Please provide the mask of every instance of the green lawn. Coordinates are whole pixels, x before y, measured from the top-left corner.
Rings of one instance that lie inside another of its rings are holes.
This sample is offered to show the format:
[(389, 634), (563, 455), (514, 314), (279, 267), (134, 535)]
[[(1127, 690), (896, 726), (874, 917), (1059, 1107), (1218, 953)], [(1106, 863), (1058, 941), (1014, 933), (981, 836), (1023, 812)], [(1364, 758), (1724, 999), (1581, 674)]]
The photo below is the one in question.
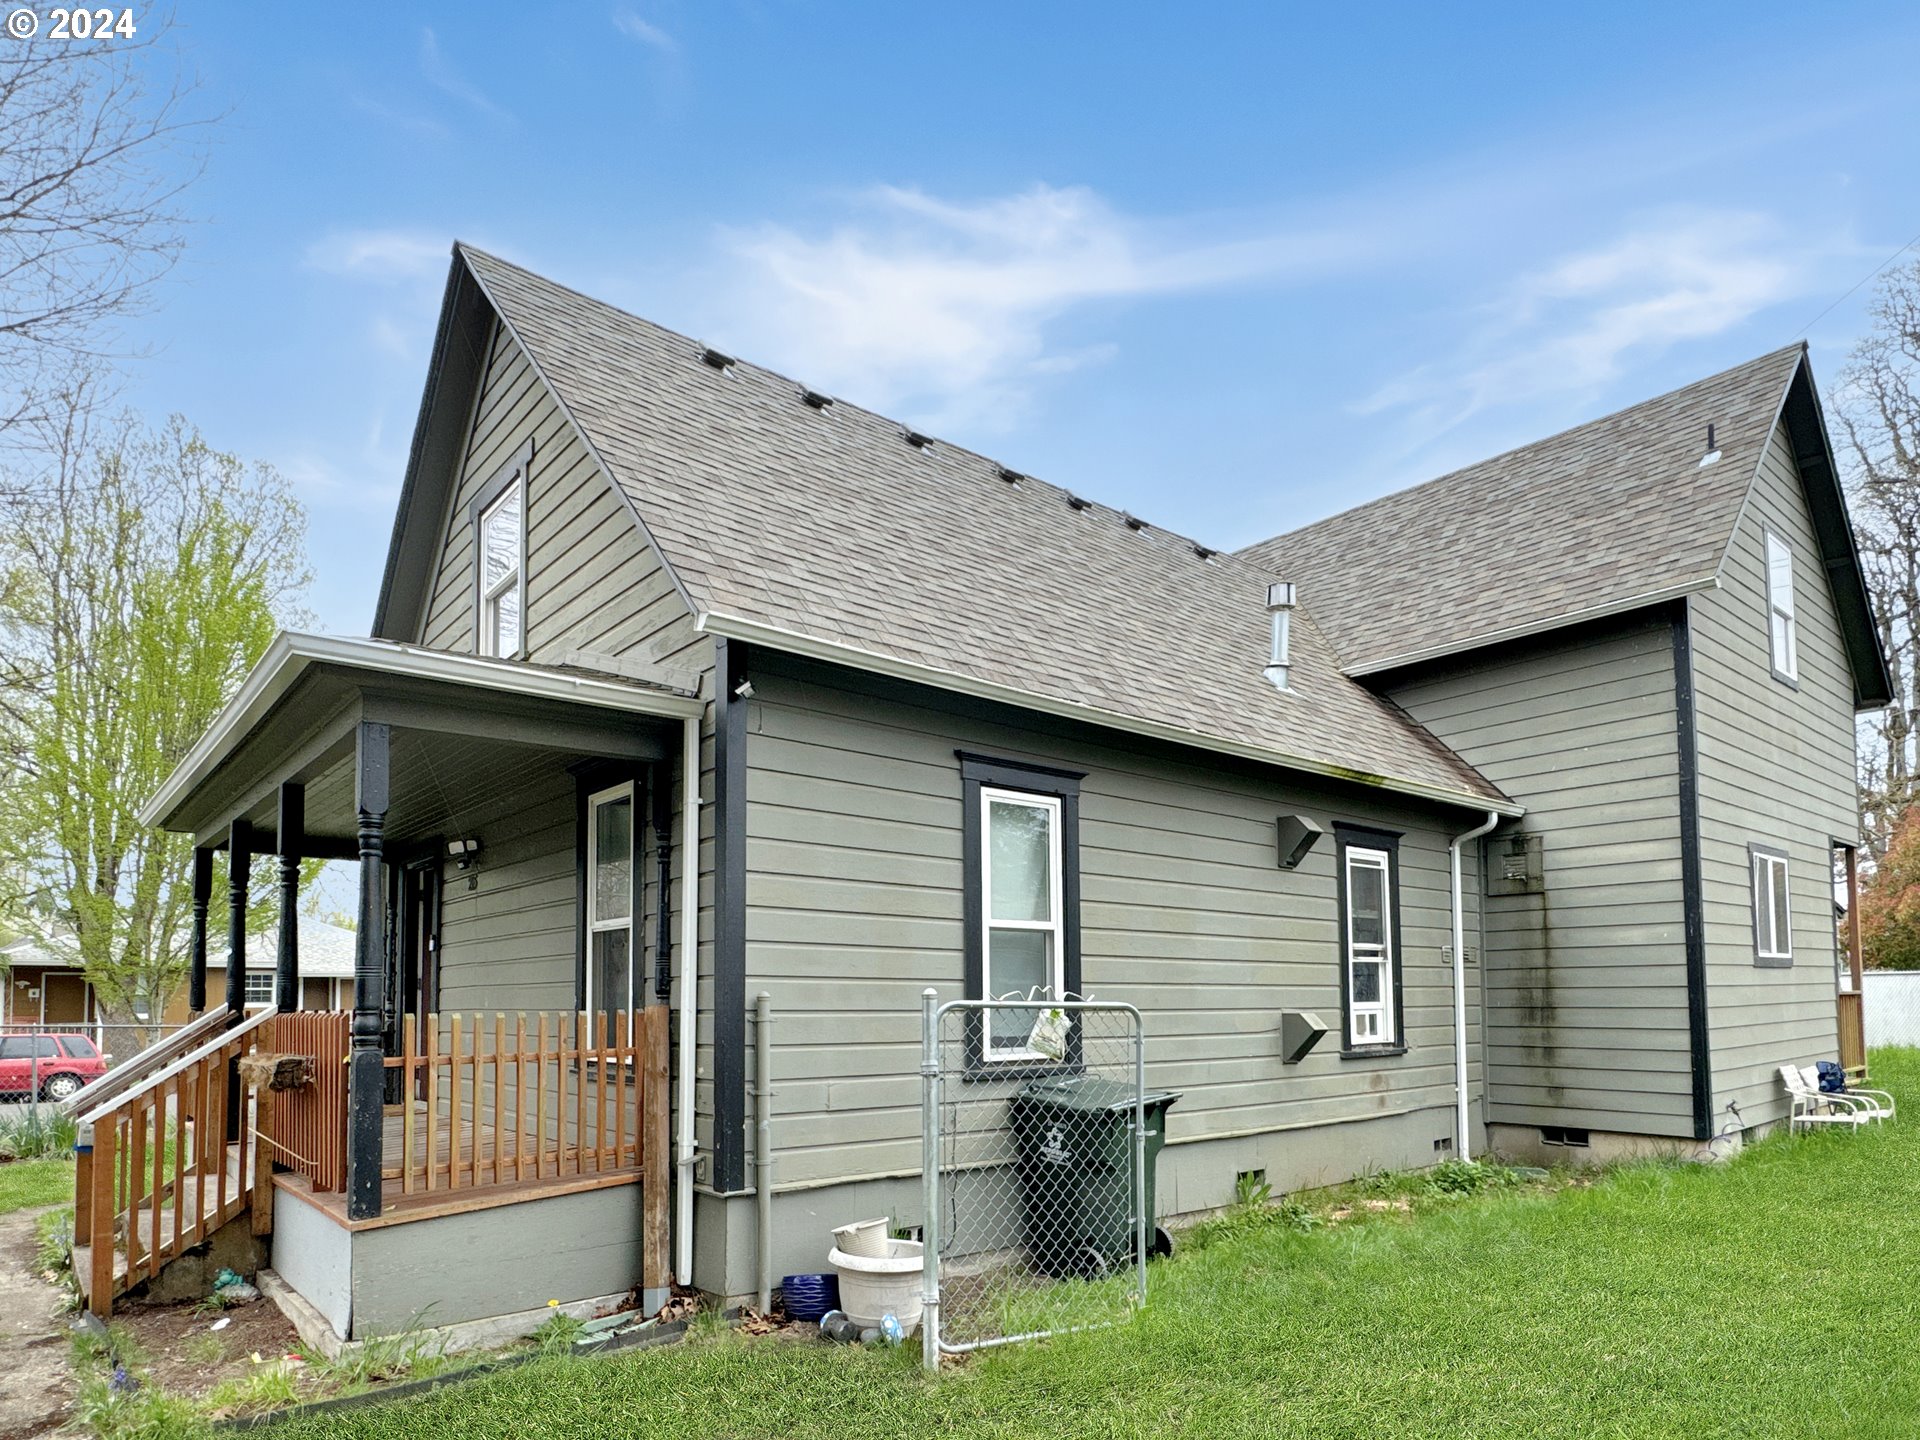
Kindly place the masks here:
[(1128, 1327), (996, 1351), (931, 1385), (916, 1371), (917, 1350), (883, 1353), (723, 1337), (623, 1358), (547, 1360), (392, 1406), (318, 1418), (275, 1431), (280, 1436), (728, 1437), (900, 1437), (1365, 1436), (1911, 1436), (1920, 1432), (1920, 1289), (1914, 1279), (1920, 1244), (1920, 1051), (1877, 1053), (1875, 1078), (1914, 1102), (1916, 1115), (1870, 1133), (1772, 1141), (1722, 1168), (1654, 1164), (1622, 1170), (1587, 1188), (1511, 1192), (1302, 1233), (1270, 1227), (1188, 1252), (1155, 1270), (1150, 1307)]
[(0, 1164), (0, 1214), (29, 1208), (73, 1202), (74, 1168), (71, 1159), (56, 1159), (17, 1161)]

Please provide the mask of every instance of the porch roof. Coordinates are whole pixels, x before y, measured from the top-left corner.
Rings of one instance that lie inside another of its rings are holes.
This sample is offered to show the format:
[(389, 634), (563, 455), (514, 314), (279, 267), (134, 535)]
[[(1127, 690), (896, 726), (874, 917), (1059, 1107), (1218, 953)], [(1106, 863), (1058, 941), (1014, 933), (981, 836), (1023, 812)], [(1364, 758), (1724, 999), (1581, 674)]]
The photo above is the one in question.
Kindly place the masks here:
[(673, 723), (700, 717), (704, 702), (684, 690), (580, 670), (457, 654), (386, 641), (283, 632), (139, 816), (142, 823), (211, 839), (238, 821), (271, 831), (275, 792), (282, 782), (308, 785), (307, 835), (318, 840), (352, 838), (352, 762), (357, 726), (364, 721), (387, 723), (399, 733), (393, 768), (400, 771), (410, 746), (430, 746), (440, 761), (432, 782), (444, 805), (499, 781), (503, 758), (524, 753), (645, 762), (671, 753)]

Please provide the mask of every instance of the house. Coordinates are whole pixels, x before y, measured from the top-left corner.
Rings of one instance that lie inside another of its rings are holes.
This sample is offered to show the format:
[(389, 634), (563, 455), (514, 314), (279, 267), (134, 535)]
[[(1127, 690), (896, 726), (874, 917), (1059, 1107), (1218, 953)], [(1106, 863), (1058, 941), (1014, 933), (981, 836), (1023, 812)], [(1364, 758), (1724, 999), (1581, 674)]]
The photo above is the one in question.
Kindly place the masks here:
[[(683, 1285), (737, 1297), (770, 1272), (819, 1268), (828, 1226), (871, 1213), (920, 1218), (919, 999), (1046, 990), (1130, 1001), (1145, 1015), (1150, 1082), (1183, 1094), (1159, 1172), (1160, 1209), (1176, 1216), (1226, 1204), (1249, 1169), (1287, 1190), (1501, 1144), (1685, 1145), (1779, 1121), (1763, 1069), (1839, 1048), (1831, 940), (1810, 903), (1829, 846), (1854, 844), (1851, 715), (1887, 693), (1804, 353), (1797, 349), (1242, 554), (1222, 553), (649, 324), (469, 247), (457, 246), (370, 639), (283, 635), (143, 814), (200, 847), (278, 854), (290, 904), (300, 857), (358, 858), (362, 874), (353, 1013), (217, 1017), (194, 1042), (208, 1072), (256, 1042), (351, 1058), (228, 1143), (181, 1147), (200, 1207), (167, 1224), (99, 1181), (81, 1271), (97, 1309), (188, 1241), (251, 1210), (303, 1321), (338, 1342), (413, 1322), (454, 1323)], [(772, 1005), (773, 1254), (756, 1255), (749, 1006), (764, 991)], [(138, 1086), (96, 1114), (91, 1176), (144, 1133)], [(981, 858), (1020, 837), (1030, 874), (1019, 914), (1001, 913)], [(1277, 1031), (1287, 1010), (1325, 1016), (1330, 1041), (1287, 1065)], [(201, 864), (195, 954), (220, 916), (245, 913), (245, 880), (217, 911)], [(220, 1097), (176, 1068), (189, 1112)], [(155, 1239), (115, 1249), (114, 1216)]]
[(105, 1043), (97, 1030), (103, 1018), (97, 997), (79, 967), (77, 954), (66, 947), (27, 936), (16, 936), (0, 946), (0, 1028), (11, 1030), (56, 1030), (64, 1027), (93, 1035), (97, 1043)]
[[(297, 973), (300, 985), (300, 1009), (337, 1012), (351, 1007), (355, 938), (354, 930), (311, 914), (300, 914), (297, 923)], [(247, 957), (243, 985), (243, 1005), (250, 1011), (274, 1004), (275, 955), (256, 952)], [(210, 946), (206, 961), (209, 990), (224, 994), (228, 948)], [(193, 1018), (189, 993), (183, 986), (167, 1004), (166, 1019), (168, 1024), (185, 1024)]]

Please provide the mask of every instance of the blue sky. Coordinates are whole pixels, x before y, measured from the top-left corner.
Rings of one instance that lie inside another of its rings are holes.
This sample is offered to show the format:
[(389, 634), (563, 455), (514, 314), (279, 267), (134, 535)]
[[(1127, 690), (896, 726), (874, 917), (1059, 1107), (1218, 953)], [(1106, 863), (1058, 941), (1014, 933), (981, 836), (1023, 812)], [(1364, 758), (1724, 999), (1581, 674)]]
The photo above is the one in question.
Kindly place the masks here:
[(865, 5), (746, 0), (306, 8), (183, 0), (178, 38), (215, 125), (186, 257), (129, 336), (149, 353), (130, 367), (125, 398), (149, 413), (184, 412), (219, 446), (274, 463), (299, 480), (311, 510), (312, 610), (323, 629), (365, 633), (420, 395), (450, 240), (458, 235), (612, 302), (1214, 545), (1243, 545), (1807, 336), (1829, 382), (1861, 326), (1865, 289), (1816, 317), (1920, 228), (1919, 10), (1909, 5), (1478, 6)]

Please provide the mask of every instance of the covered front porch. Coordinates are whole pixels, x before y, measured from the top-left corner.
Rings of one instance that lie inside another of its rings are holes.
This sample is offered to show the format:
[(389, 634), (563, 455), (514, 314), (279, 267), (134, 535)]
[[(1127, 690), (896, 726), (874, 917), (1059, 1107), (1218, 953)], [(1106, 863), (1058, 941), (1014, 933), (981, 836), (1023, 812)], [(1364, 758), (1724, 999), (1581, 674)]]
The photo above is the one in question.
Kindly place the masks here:
[[(670, 1010), (677, 949), (692, 942), (677, 859), (691, 853), (678, 799), (689, 752), (697, 765), (699, 699), (681, 689), (622, 676), (449, 654), (381, 642), (284, 635), (148, 810), (153, 822), (196, 838), (190, 1005), (204, 1011), (214, 853), (229, 851), (227, 1015), (242, 1027), (248, 859), (273, 854), (279, 892), (275, 1012), (244, 1021), (249, 1039), (160, 1067), (88, 1115), (112, 1176), (95, 1218), (93, 1308), (157, 1270), (241, 1192), (276, 1271), (343, 1340), (413, 1324), (447, 1324), (637, 1291), (643, 1305), (664, 1303), (670, 1284)], [(302, 859), (352, 859), (359, 871), (353, 1010), (300, 1011), (295, 926)], [(217, 1207), (197, 1197), (231, 1170)]]

